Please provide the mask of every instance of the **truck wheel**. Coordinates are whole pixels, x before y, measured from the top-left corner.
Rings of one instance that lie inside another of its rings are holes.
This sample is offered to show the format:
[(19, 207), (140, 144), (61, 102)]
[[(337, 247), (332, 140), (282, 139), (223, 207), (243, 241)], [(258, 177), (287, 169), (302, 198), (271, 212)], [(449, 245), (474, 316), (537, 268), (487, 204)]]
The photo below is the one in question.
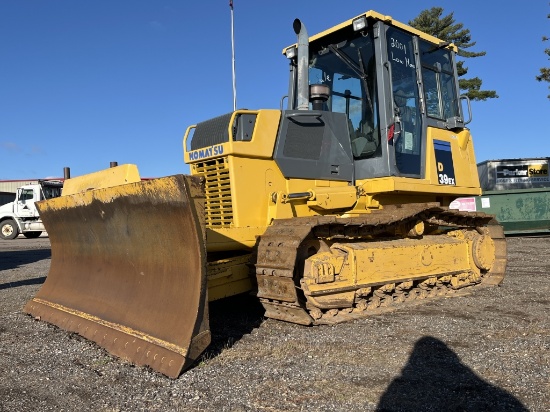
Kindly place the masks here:
[(31, 232), (26, 232), (22, 234), (27, 238), (31, 239), (34, 238), (38, 238), (41, 234), (43, 232), (39, 231), (35, 231)]
[(19, 233), (18, 228), (16, 222), (10, 219), (9, 219), (2, 221), (0, 224), (0, 238), (2, 239), (9, 240), (13, 239), (17, 237)]

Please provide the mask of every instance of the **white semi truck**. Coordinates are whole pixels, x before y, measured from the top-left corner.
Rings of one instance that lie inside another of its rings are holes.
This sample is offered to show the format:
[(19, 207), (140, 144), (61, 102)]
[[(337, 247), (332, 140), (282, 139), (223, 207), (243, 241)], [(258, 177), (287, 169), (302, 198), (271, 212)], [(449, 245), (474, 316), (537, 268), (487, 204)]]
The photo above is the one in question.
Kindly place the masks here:
[(14, 201), (4, 205), (0, 206), (0, 239), (8, 240), (16, 238), (19, 234), (23, 234), (27, 238), (37, 238), (45, 229), (39, 215), (34, 203), (41, 200), (48, 199), (60, 196), (63, 185), (63, 182), (58, 180), (41, 180), (36, 184), (31, 184), (22, 186), (17, 189), (16, 197)]

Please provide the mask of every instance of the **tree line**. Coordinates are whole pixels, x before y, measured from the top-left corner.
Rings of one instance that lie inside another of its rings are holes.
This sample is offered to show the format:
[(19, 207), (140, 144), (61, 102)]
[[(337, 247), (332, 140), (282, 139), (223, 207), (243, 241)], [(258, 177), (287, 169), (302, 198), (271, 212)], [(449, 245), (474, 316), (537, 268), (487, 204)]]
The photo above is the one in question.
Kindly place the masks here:
[[(407, 23), (411, 26), (426, 33), (434, 36), (445, 42), (453, 42), (458, 48), (458, 56), (464, 58), (472, 58), (486, 55), (486, 51), (475, 52), (467, 50), (474, 46), (476, 42), (472, 41), (472, 37), (469, 29), (465, 28), (463, 24), (456, 22), (452, 12), (444, 16), (443, 8), (439, 7), (433, 7), (433, 8), (421, 11), (419, 15)], [(459, 78), (459, 89), (472, 100), (479, 100), (483, 101), (492, 98), (499, 98), (495, 90), (482, 90), (482, 80), (478, 77), (468, 78), (462, 77), (467, 74), (468, 68), (464, 65), (464, 61), (457, 61), (457, 71)], [(542, 67), (539, 74), (536, 76), (536, 80), (543, 82), (550, 82), (550, 67)], [(543, 50), (550, 61), (550, 47)], [(545, 42), (550, 39), (544, 35), (541, 41)]]

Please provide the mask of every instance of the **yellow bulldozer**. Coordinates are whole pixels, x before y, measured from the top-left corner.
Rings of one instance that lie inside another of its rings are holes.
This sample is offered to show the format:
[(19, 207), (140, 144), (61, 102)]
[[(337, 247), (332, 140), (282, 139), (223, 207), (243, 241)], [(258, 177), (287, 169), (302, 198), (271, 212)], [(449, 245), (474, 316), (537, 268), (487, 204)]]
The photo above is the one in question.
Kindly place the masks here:
[(25, 307), (27, 313), (94, 341), (115, 355), (175, 378), (195, 361), (210, 343), (208, 302), (247, 292), (257, 293), (267, 317), (306, 325), (331, 324), (366, 316), (388, 306), (440, 295), (468, 286), (500, 284), (506, 269), (506, 245), (501, 226), (490, 215), (448, 209), (454, 198), (481, 194), (471, 134), (466, 125), (471, 119), (470, 101), (459, 95), (455, 55), (456, 47), (376, 12), (369, 11), (310, 38), (300, 19), (292, 24), (298, 41), (283, 51), (291, 66), (286, 109), (238, 110), (188, 127), (183, 139), (184, 158), (192, 173), (142, 181), (135, 165), (123, 165), (67, 180), (61, 197), (40, 202), (38, 207), (52, 244), (51, 268), (43, 287)]

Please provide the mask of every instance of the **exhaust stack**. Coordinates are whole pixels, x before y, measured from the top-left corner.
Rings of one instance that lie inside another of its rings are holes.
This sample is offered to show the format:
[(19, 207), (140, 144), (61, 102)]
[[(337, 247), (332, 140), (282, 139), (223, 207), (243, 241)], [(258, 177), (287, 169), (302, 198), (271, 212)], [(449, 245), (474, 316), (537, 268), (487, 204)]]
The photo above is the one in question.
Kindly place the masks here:
[(308, 64), (309, 56), (309, 39), (306, 28), (299, 19), (295, 19), (293, 23), (293, 28), (298, 38), (297, 61), (298, 59), (297, 70), (297, 110), (309, 110), (309, 62)]

